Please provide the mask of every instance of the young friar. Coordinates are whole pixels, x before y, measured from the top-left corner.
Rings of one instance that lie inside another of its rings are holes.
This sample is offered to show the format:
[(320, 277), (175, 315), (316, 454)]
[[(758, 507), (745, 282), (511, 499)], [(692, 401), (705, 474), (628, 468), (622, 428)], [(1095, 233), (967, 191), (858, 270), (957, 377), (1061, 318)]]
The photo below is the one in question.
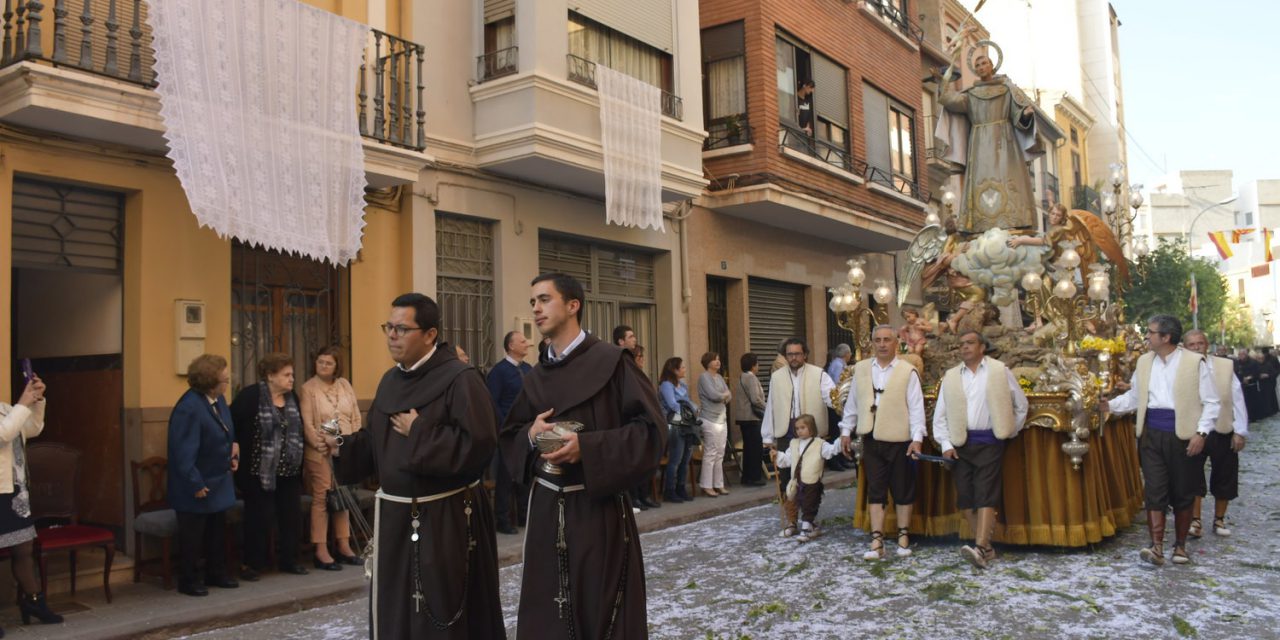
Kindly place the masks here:
[[(655, 469), (665, 447), (666, 424), (655, 388), (623, 349), (590, 336), (581, 329), (585, 290), (574, 277), (552, 272), (533, 279), (531, 301), (535, 325), (550, 341), (537, 366), (529, 373), (500, 433), (500, 448), (513, 478), (530, 480), (531, 494), (524, 549), (524, 564), (517, 624), (517, 637), (545, 639), (640, 639), (648, 637), (644, 568), (629, 490)], [(538, 435), (562, 442), (558, 449), (540, 454)]]
[[(811, 414), (802, 414), (795, 419), (796, 438), (792, 439), (787, 450), (777, 452), (775, 461), (778, 468), (794, 468), (786, 489), (786, 511), (789, 523), (782, 533), (782, 537), (795, 536), (799, 542), (806, 542), (822, 534), (815, 521), (825, 491), (822, 479), (826, 461), (835, 456), (840, 450), (839, 443), (829, 443), (815, 437), (817, 433), (816, 419)], [(798, 515), (799, 519), (798, 536), (796, 524)]]

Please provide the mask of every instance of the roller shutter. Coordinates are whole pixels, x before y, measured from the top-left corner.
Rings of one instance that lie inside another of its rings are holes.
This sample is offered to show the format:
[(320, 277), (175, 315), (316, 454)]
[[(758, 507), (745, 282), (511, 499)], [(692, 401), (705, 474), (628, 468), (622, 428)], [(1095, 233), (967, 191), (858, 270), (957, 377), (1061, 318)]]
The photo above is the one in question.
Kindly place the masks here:
[(772, 365), (777, 356), (780, 343), (790, 337), (806, 337), (806, 318), (803, 286), (763, 279), (751, 278), (748, 283), (749, 339), (751, 350), (760, 357), (760, 379), (767, 393)]

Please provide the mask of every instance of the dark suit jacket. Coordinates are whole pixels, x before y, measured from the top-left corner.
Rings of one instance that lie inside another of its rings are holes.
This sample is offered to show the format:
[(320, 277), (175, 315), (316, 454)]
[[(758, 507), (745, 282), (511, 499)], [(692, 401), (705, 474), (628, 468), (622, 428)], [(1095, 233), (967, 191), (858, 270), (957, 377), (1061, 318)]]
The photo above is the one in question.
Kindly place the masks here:
[(523, 361), (518, 368), (504, 357), (491, 368), (486, 380), (486, 385), (493, 400), (499, 424), (503, 422), (523, 387), (523, 377), (531, 371), (532, 367)]
[[(189, 389), (178, 401), (171, 414), (168, 427), (167, 500), (174, 511), (192, 513), (215, 513), (229, 509), (235, 503), (235, 491), (230, 466), (231, 449), (235, 434), (228, 405), (220, 396), (214, 404), (210, 404), (204, 395)], [(209, 488), (209, 494), (203, 498), (196, 498), (195, 494), (202, 488)]]

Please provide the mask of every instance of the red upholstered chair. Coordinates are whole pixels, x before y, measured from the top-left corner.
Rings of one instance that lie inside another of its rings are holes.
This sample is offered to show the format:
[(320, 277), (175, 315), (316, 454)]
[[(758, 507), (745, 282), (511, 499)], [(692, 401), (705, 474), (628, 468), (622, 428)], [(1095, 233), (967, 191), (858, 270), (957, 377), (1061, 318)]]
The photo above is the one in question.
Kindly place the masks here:
[(78, 550), (100, 546), (105, 552), (103, 585), (108, 604), (112, 600), (110, 588), (110, 574), (115, 548), (115, 536), (109, 529), (79, 524), (75, 489), (78, 481), (80, 452), (70, 447), (55, 443), (36, 443), (28, 446), (26, 462), (31, 480), (31, 507), (33, 518), (39, 523), (50, 520), (64, 521), (66, 523), (38, 527), (34, 550), (40, 566), (42, 591), (47, 591), (47, 554), (66, 550), (70, 555), (70, 578), (71, 594), (76, 594), (76, 560)]

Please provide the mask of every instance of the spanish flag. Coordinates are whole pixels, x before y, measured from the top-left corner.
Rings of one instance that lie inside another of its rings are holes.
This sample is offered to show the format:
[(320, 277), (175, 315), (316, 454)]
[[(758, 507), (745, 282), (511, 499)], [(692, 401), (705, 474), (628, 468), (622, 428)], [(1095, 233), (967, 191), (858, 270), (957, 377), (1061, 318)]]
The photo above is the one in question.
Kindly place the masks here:
[(1233, 256), (1233, 252), (1230, 247), (1231, 242), (1228, 238), (1226, 232), (1220, 231), (1208, 233), (1211, 241), (1214, 245), (1223, 260), (1227, 260)]
[(1263, 229), (1264, 251), (1265, 262), (1269, 263), (1274, 260), (1273, 249), (1273, 245), (1272, 247), (1274, 231), (1270, 229)]
[(1239, 244), (1244, 236), (1251, 234), (1257, 229), (1254, 228), (1243, 228), (1239, 229), (1235, 229), (1231, 231), (1231, 243), (1235, 244)]

